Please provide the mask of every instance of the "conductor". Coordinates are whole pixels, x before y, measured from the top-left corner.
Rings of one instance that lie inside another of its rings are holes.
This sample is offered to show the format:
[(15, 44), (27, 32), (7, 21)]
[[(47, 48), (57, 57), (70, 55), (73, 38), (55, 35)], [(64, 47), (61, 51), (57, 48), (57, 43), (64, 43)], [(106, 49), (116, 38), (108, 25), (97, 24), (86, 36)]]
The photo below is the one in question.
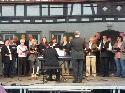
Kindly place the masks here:
[(85, 45), (84, 40), (80, 37), (80, 33), (81, 32), (77, 31), (73, 34), (75, 34), (75, 38), (71, 40), (71, 41), (68, 46), (68, 48), (71, 48), (71, 60), (73, 68), (73, 74), (74, 78), (73, 83), (81, 83), (82, 82), (83, 74), (83, 66), (84, 52)]

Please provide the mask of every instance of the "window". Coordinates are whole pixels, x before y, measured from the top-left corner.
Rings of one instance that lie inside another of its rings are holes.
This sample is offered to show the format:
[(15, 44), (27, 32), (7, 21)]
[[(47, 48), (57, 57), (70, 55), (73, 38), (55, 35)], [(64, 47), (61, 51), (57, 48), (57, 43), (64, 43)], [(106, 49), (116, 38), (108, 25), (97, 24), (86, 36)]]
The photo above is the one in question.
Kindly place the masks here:
[(0, 5), (0, 16), (2, 16), (2, 7)]
[(14, 6), (2, 6), (2, 16), (14, 16)]
[(2, 35), (5, 37), (3, 37), (5, 41), (7, 39), (11, 40), (13, 38), (14, 34), (6, 34)]
[(24, 5), (17, 5), (16, 8), (16, 16), (24, 16)]
[(72, 14), (73, 15), (81, 15), (81, 4), (68, 4), (68, 15)]
[[(83, 7), (83, 15), (92, 15), (92, 10), (90, 4), (84, 4)], [(97, 14), (97, 4), (93, 4), (95, 14)]]
[(50, 5), (50, 15), (63, 15), (63, 5)]
[(41, 42), (40, 41), (40, 34), (32, 34), (33, 37), (35, 37), (33, 38), (37, 40), (37, 43)]
[(68, 4), (68, 15), (70, 15), (71, 9), (71, 4)]
[(16, 31), (1, 31), (1, 33), (3, 36), (4, 41), (5, 39), (9, 39), (9, 40), (13, 38), (16, 34)]
[(39, 5), (31, 5), (27, 6), (27, 16), (40, 16), (40, 9)]
[(32, 35), (34, 39), (38, 40), (37, 41), (37, 44), (41, 43), (40, 42), (41, 35), (41, 31), (26, 31), (27, 36)]
[(58, 43), (62, 43), (61, 42), (65, 31), (50, 31), (50, 36), (51, 34), (50, 38), (51, 36), (50, 41), (51, 39), (51, 38), (55, 37), (56, 38)]
[(81, 15), (81, 4), (74, 4), (73, 6), (73, 10), (72, 15)]
[(42, 5), (42, 16), (48, 16), (48, 5)]

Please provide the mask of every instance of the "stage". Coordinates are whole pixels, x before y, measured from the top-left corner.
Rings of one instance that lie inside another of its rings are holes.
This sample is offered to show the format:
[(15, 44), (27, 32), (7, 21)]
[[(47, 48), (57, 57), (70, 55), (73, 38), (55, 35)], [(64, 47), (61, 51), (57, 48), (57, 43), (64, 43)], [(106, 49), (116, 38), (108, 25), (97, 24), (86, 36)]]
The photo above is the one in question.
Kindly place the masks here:
[[(19, 77), (9, 78), (5, 78), (1, 76), (0, 79), (1, 84), (3, 84), (6, 90), (7, 89), (19, 89), (20, 91), (20, 93), (27, 93), (27, 91), (54, 91), (58, 92), (62, 91), (77, 92), (81, 92), (85, 93), (83, 92), (91, 93), (92, 90), (97, 89), (108, 89), (112, 90), (112, 93), (116, 93), (120, 93), (120, 90), (124, 90), (125, 88), (125, 78), (113, 77), (100, 77), (98, 76), (94, 79), (83, 79), (83, 82), (81, 83), (72, 83), (73, 79), (68, 79), (65, 81), (55, 82), (57, 81), (49, 81), (43, 84), (42, 80), (42, 76), (41, 76), (36, 80), (32, 79), (29, 77)], [(117, 89), (117, 92), (116, 91)]]

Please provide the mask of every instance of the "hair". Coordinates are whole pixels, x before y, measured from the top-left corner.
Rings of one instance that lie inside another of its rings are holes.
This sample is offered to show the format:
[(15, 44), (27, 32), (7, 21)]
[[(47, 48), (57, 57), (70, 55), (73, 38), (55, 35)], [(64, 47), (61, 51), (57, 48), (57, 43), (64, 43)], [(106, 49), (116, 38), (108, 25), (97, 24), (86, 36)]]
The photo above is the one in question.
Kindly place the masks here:
[(36, 39), (32, 39), (31, 42), (35, 41), (36, 42), (37, 42)]
[(79, 31), (75, 31), (74, 35), (80, 35), (80, 32)]
[(96, 43), (96, 40), (94, 36), (92, 36), (89, 38), (89, 42), (92, 38), (92, 42), (95, 43)]
[[(58, 40), (55, 38), (57, 37), (53, 37), (53, 39), (52, 37), (50, 42), (53, 43), (53, 40)], [(56, 41), (56, 42), (57, 42), (58, 41)]]
[(26, 38), (26, 36), (27, 35), (23, 34), (22, 33), (21, 38)]
[(42, 44), (43, 42), (43, 38), (45, 38), (47, 42), (47, 38), (46, 37), (42, 37), (41, 40)]
[(69, 42), (69, 37), (65, 35), (64, 34), (63, 38), (66, 37), (66, 41)]
[(122, 36), (118, 36), (121, 40), (122, 41), (123, 41), (123, 37)]
[(51, 40), (51, 41), (56, 39), (56, 37), (53, 37)]
[(5, 42), (9, 40), (10, 39), (5, 39), (4, 42), (5, 45)]
[[(42, 37), (40, 41), (40, 43), (44, 45), (48, 44), (47, 39), (48, 38), (44, 37)], [(46, 42), (44, 44), (43, 39), (44, 38), (46, 39)]]
[(49, 47), (53, 47), (53, 44), (51, 43), (50, 42)]
[(26, 40), (22, 39), (21, 38), (20, 43), (23, 42), (25, 43), (25, 41)]
[(103, 35), (102, 37), (105, 36), (108, 40), (108, 36), (107, 35)]

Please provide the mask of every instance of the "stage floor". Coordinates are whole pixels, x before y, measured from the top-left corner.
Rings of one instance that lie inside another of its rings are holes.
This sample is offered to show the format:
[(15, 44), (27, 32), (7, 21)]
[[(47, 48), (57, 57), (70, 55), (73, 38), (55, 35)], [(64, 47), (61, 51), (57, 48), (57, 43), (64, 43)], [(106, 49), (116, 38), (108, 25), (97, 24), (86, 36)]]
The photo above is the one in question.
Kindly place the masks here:
[[(125, 86), (125, 78), (113, 77), (100, 77), (98, 76), (94, 79), (83, 79), (83, 82), (81, 83), (72, 83), (73, 79), (68, 79), (65, 81), (58, 82), (54, 81), (49, 81), (46, 83), (43, 84), (45, 85), (72, 85), (70, 86), (74, 85), (78, 86), (76, 85), (92, 86)], [(30, 86), (38, 86), (43, 85), (42, 76), (40, 76), (37, 80), (33, 79), (32, 80), (30, 76), (28, 77), (16, 77), (18, 76), (11, 78), (5, 78), (1, 76), (0, 77), (0, 83), (1, 83), (6, 86), (14, 85), (17, 84), (15, 85)]]

